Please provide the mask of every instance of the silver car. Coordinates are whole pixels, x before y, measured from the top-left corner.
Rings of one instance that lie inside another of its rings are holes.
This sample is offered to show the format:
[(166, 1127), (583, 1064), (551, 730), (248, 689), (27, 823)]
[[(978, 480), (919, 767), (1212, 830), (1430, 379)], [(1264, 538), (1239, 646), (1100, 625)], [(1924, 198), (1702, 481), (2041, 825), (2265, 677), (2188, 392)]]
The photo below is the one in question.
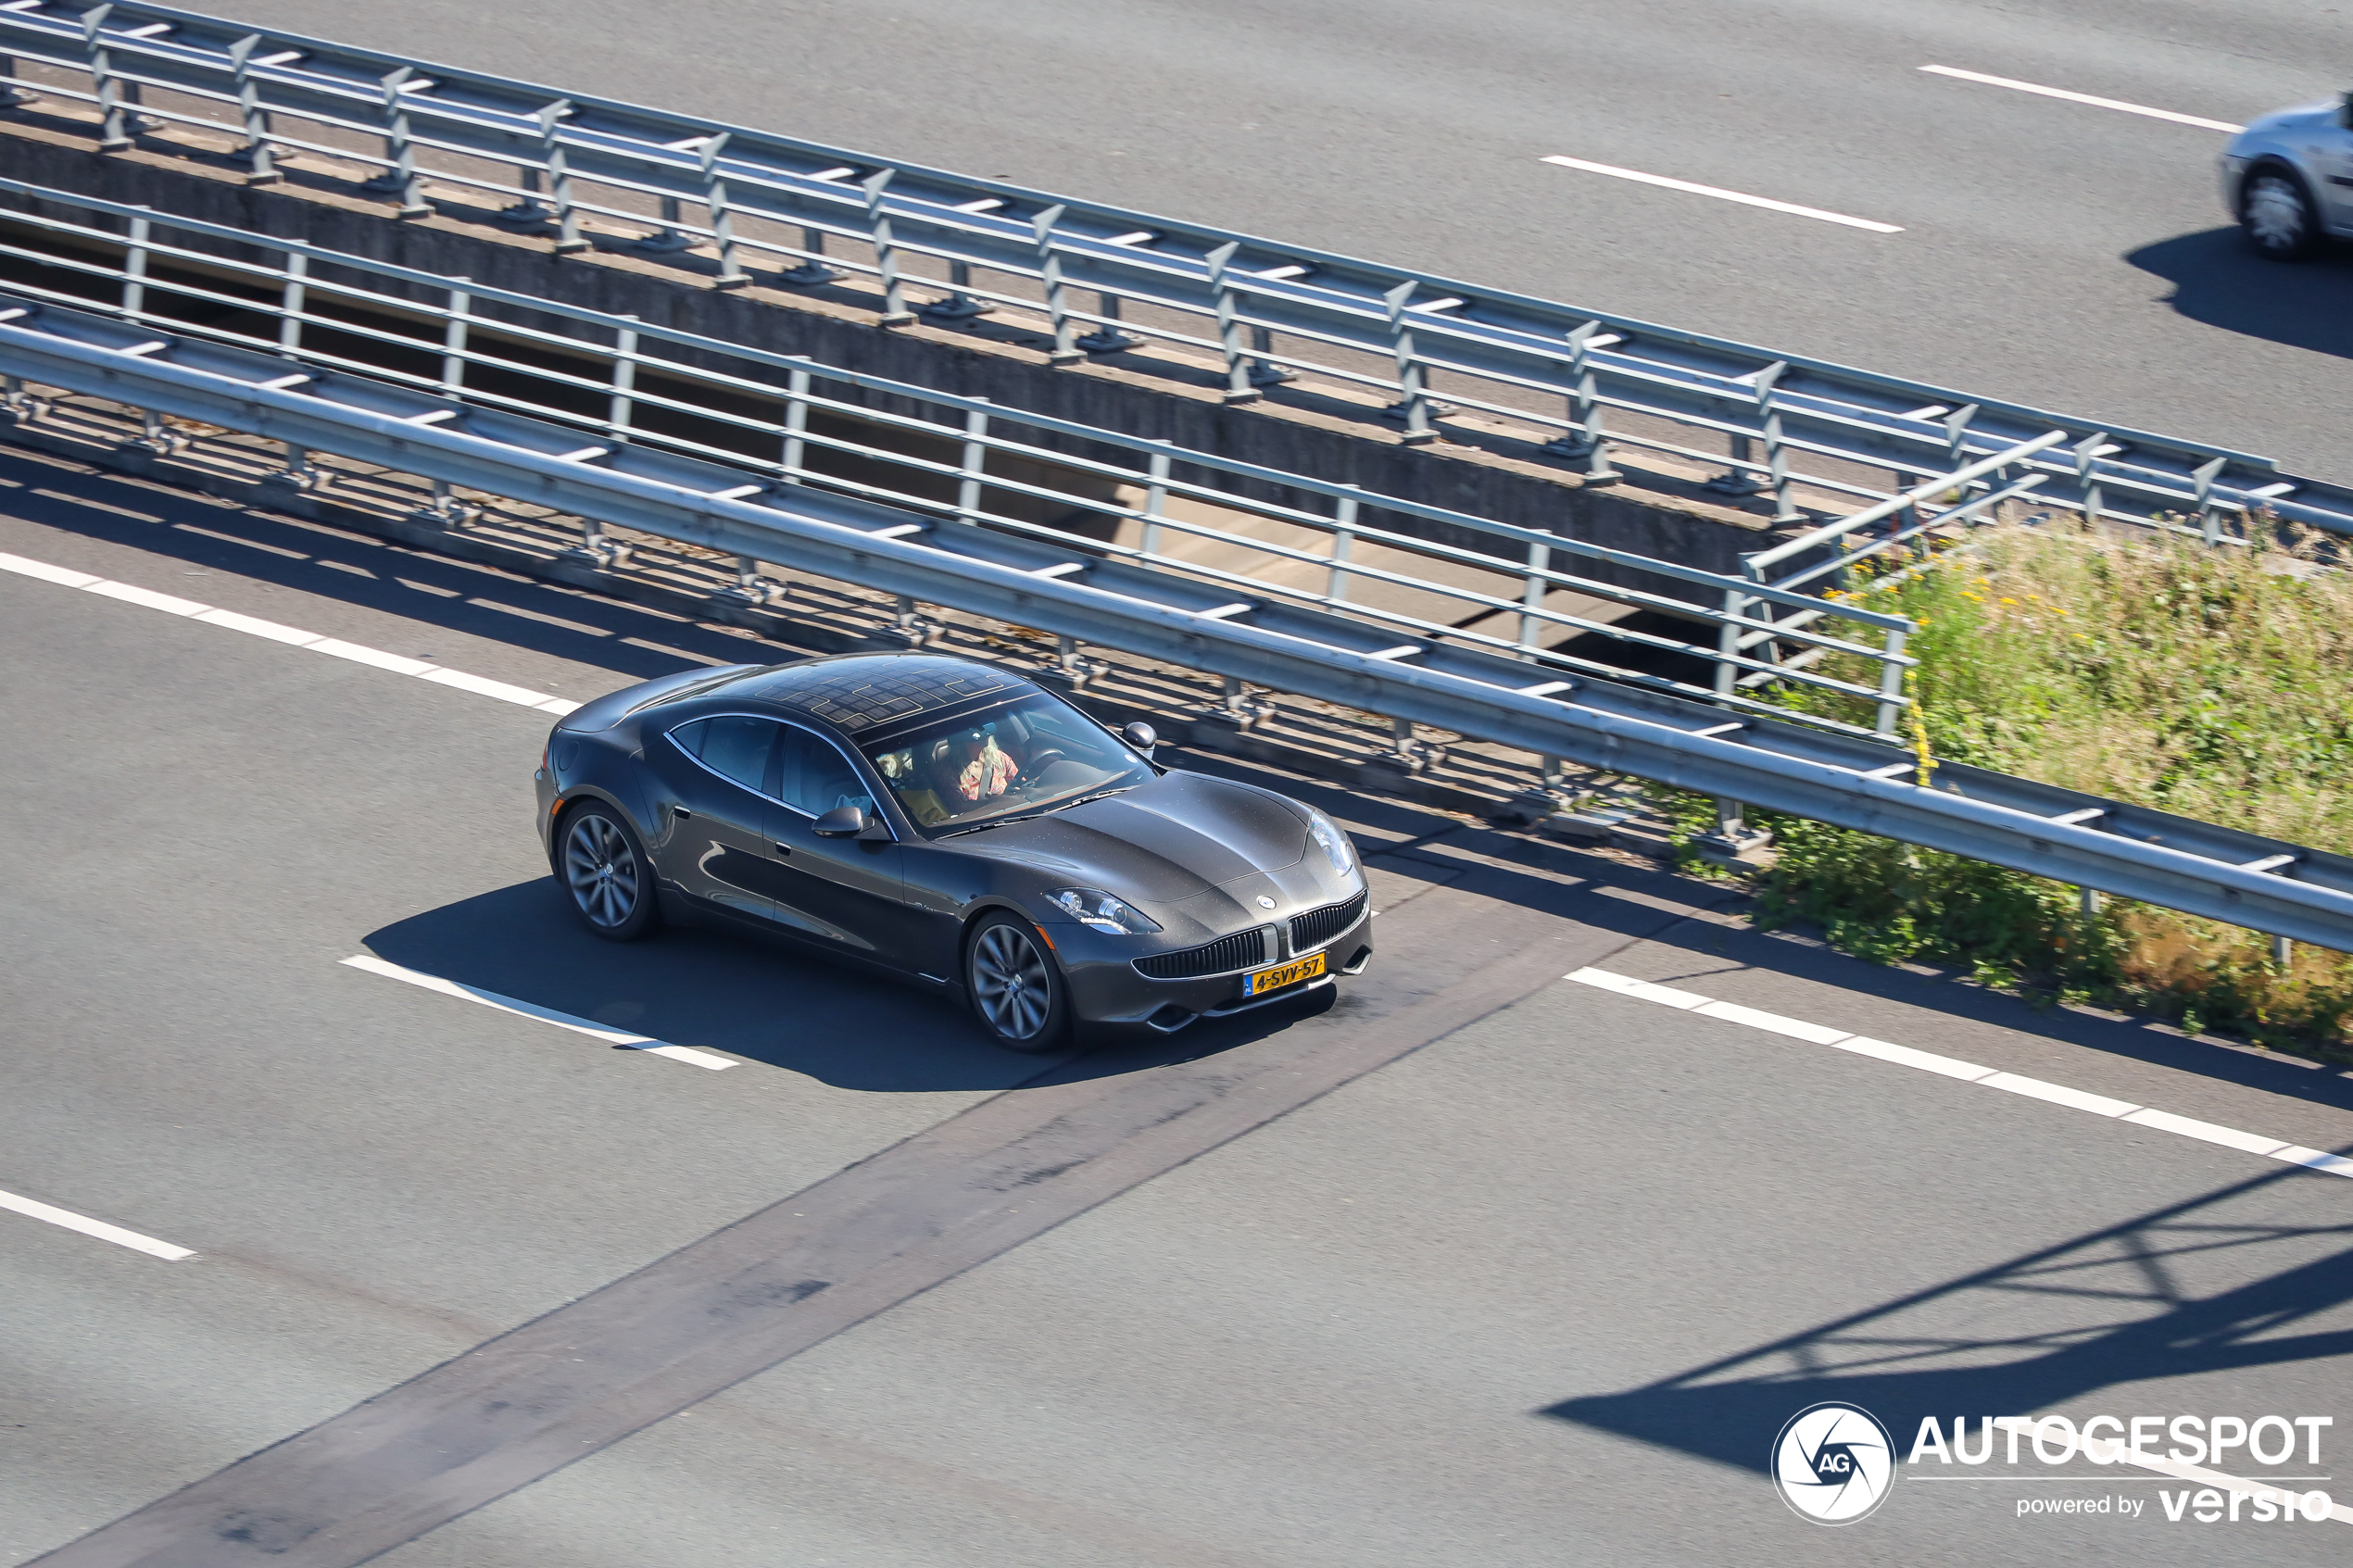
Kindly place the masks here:
[(2353, 239), (2353, 92), (2339, 99), (2298, 106), (2260, 117), (2234, 136), (2221, 157), (2222, 195), (2252, 247), (2263, 257), (2283, 261), (2301, 260), (2314, 254), (2328, 234)]

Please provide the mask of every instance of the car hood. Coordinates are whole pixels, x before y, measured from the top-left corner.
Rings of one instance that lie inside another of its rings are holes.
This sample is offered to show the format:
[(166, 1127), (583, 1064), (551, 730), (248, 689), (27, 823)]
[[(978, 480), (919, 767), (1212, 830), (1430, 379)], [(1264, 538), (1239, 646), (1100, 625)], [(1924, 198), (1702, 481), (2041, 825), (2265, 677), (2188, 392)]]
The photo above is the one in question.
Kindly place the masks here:
[(2334, 121), (2341, 109), (2341, 100), (2333, 98), (2285, 107), (2259, 117), (2247, 124), (2240, 134), (2242, 138), (2249, 134), (2296, 129), (2311, 124)]
[(1033, 866), (1059, 884), (1101, 888), (1137, 903), (1167, 904), (1197, 896), (1223, 884), (1279, 871), (1299, 863), (1307, 849), (1308, 831), (1301, 811), (1269, 792), (1198, 774), (1173, 771), (1126, 793), (973, 835), (962, 845), (993, 859)]

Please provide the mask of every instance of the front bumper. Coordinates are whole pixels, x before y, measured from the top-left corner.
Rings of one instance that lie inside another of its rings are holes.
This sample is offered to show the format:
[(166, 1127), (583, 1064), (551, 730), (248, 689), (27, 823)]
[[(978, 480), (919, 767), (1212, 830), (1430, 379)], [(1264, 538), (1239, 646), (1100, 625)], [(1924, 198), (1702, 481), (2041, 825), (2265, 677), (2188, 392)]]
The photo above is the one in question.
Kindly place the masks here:
[(1327, 956), (1324, 974), (1255, 997), (1243, 995), (1243, 975), (1268, 965), (1200, 978), (1159, 981), (1138, 972), (1133, 962), (1139, 954), (1134, 941), (1059, 924), (1051, 928), (1076, 1019), (1092, 1023), (1145, 1025), (1167, 1034), (1204, 1016), (1223, 1016), (1301, 996), (1363, 971), (1374, 950), (1370, 900), (1355, 922), (1325, 944), (1290, 956), (1295, 960), (1319, 951)]

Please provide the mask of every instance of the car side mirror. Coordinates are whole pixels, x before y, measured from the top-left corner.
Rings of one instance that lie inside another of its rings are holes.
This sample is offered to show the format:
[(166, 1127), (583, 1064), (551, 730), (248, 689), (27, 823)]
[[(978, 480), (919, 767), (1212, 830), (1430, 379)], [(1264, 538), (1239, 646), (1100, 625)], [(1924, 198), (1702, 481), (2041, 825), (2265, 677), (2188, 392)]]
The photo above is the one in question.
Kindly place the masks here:
[(831, 838), (858, 836), (864, 832), (868, 825), (862, 809), (854, 806), (840, 806), (829, 809), (817, 818), (813, 830), (818, 836)]
[(1149, 759), (1152, 757), (1158, 739), (1156, 732), (1151, 724), (1141, 721), (1134, 721), (1124, 726), (1120, 732), (1121, 738)]

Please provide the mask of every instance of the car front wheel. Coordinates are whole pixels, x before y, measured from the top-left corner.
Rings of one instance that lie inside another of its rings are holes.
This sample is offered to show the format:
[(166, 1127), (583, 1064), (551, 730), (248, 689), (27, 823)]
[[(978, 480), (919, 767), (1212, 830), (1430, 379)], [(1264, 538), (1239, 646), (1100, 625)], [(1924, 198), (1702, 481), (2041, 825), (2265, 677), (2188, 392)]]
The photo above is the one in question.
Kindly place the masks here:
[(1070, 1011), (1066, 985), (1040, 935), (1026, 922), (1001, 911), (985, 917), (966, 945), (964, 986), (979, 1022), (999, 1045), (1016, 1051), (1041, 1052), (1055, 1048), (1068, 1034)]
[(659, 919), (650, 864), (634, 832), (609, 807), (588, 804), (574, 809), (562, 823), (558, 870), (577, 913), (594, 934), (610, 941), (633, 941), (651, 932)]
[(2241, 200), (2241, 227), (2250, 247), (2266, 258), (2282, 261), (2302, 260), (2311, 255), (2319, 241), (2319, 226), (2312, 204), (2300, 181), (2282, 169), (2272, 168), (2257, 172), (2246, 183)]

